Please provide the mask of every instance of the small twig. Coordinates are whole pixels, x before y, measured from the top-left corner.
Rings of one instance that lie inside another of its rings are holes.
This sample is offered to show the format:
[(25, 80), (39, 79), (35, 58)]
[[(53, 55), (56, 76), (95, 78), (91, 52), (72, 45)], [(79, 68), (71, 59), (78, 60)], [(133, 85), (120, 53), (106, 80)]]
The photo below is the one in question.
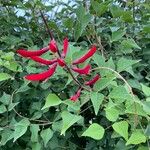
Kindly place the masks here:
[(99, 37), (95, 31), (95, 37), (98, 43), (100, 51), (102, 56), (104, 57), (104, 49), (102, 45), (100, 35)]
[[(42, 122), (44, 125), (44, 123), (46, 124), (50, 124), (52, 123), (46, 120), (42, 120), (36, 119), (35, 120), (24, 116), (17, 112), (17, 111), (14, 107), (13, 110), (19, 117), (29, 119), (27, 120), (38, 122)], [(14, 94), (18, 92), (16, 91), (19, 89), (15, 89), (17, 90), (14, 90), (11, 96), (10, 103), (10, 105), (13, 101)]]
[(51, 39), (52, 40), (53, 39), (53, 35), (51, 31), (48, 26), (47, 22), (41, 10), (40, 9), (40, 13), (45, 25)]

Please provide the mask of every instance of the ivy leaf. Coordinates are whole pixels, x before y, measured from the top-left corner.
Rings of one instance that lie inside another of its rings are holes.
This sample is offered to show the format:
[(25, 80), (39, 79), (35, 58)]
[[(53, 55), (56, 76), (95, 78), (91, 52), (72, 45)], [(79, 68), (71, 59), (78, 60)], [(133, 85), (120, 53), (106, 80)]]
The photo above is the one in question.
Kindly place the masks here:
[(125, 30), (119, 29), (119, 30), (112, 32), (112, 39), (111, 37), (112, 42), (120, 40), (125, 34), (126, 33)]
[(150, 87), (147, 86), (143, 84), (141, 84), (142, 88), (142, 90), (147, 97), (149, 97), (150, 95)]
[(96, 92), (91, 92), (91, 99), (94, 109), (96, 115), (97, 115), (101, 104), (104, 98), (104, 95), (100, 93)]
[(0, 98), (0, 102), (1, 102), (5, 105), (9, 105), (11, 99), (11, 95), (4, 93), (3, 92), (3, 96)]
[(19, 122), (15, 124), (14, 138), (13, 142), (14, 142), (24, 134), (26, 133), (24, 132), (26, 132), (28, 127), (30, 123), (28, 119), (24, 118), (26, 119), (23, 119)]
[(150, 115), (150, 101), (145, 101), (141, 104), (143, 104), (143, 109), (146, 113)]
[(123, 137), (126, 139), (124, 140), (128, 140), (128, 123), (125, 121), (119, 121), (121, 122), (117, 122), (112, 125), (113, 129), (119, 134)]
[(5, 130), (3, 130), (1, 134), (1, 138), (0, 145), (5, 145), (7, 142), (8, 141), (12, 139), (13, 137), (13, 131), (9, 129)]
[(118, 87), (114, 87), (112, 91), (110, 92), (109, 97), (113, 99), (115, 99), (113, 100), (117, 103), (121, 103), (125, 101), (126, 100), (132, 100), (132, 96), (129, 94), (125, 88), (126, 87), (120, 86), (116, 86)]
[(90, 125), (89, 128), (80, 136), (85, 136), (90, 137), (96, 140), (98, 140), (102, 139), (105, 131), (103, 127), (96, 123), (94, 123)]
[(1, 114), (7, 111), (7, 110), (4, 104), (3, 104), (1, 105), (0, 106), (0, 114)]
[(62, 101), (61, 100), (57, 95), (53, 94), (49, 94), (47, 98), (46, 97), (46, 102), (42, 109), (43, 111), (43, 109), (51, 107), (51, 106), (55, 106), (61, 104)]
[(141, 49), (133, 39), (126, 39), (128, 40), (123, 40), (121, 44), (125, 49), (133, 49), (131, 48)]
[(125, 71), (127, 70), (125, 69), (127, 69), (133, 65), (134, 64), (138, 63), (140, 61), (138, 60), (133, 60), (127, 59), (123, 57), (119, 59), (117, 65), (117, 70), (118, 72)]
[(50, 128), (46, 128), (48, 129), (42, 130), (40, 134), (44, 142), (44, 146), (46, 147), (46, 146), (49, 141), (53, 136), (53, 132)]
[(37, 124), (31, 124), (30, 128), (31, 134), (31, 141), (34, 142), (38, 142), (38, 137), (39, 125)]
[(106, 118), (111, 121), (113, 121), (113, 122), (117, 120), (119, 116), (119, 112), (116, 107), (109, 107), (105, 109), (106, 114)]
[(138, 131), (133, 132), (129, 139), (128, 140), (126, 144), (126, 145), (133, 144), (137, 145), (138, 144), (147, 142), (146, 141), (146, 137), (145, 136), (141, 131), (137, 130)]
[[(145, 116), (147, 116), (145, 111), (143, 109), (142, 105), (138, 103), (132, 103), (134, 104), (130, 104), (130, 105), (126, 107), (125, 113), (133, 114), (137, 114), (143, 116), (147, 117)], [(136, 109), (135, 110), (135, 108), (136, 108)]]
[(41, 146), (42, 148), (41, 143), (37, 142), (35, 143), (33, 143), (31, 144), (32, 150), (41, 150)]
[(65, 135), (66, 130), (70, 127), (75, 123), (81, 119), (83, 117), (76, 115), (72, 114), (66, 111), (62, 112), (61, 114), (63, 122), (63, 126), (61, 132), (61, 136), (62, 134)]
[(108, 3), (110, 2), (105, 3), (107, 2), (103, 2), (99, 3), (96, 1), (92, 1), (92, 3), (91, 3), (93, 8), (98, 16), (100, 16), (106, 12), (108, 8)]
[(94, 88), (95, 91), (100, 91), (107, 87), (113, 80), (115, 77), (113, 74), (112, 76), (108, 77), (102, 78), (95, 83)]
[(9, 74), (5, 73), (0, 73), (0, 81), (9, 80), (7, 79), (12, 79), (12, 78)]

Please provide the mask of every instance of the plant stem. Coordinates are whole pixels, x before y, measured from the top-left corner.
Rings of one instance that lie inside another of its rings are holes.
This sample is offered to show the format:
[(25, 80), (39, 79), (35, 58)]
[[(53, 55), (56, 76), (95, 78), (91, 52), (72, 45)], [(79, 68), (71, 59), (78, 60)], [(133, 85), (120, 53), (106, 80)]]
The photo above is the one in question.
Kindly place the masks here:
[(40, 13), (46, 27), (48, 33), (51, 39), (52, 41), (53, 39), (53, 35), (51, 31), (48, 26), (47, 22), (41, 10), (40, 9)]

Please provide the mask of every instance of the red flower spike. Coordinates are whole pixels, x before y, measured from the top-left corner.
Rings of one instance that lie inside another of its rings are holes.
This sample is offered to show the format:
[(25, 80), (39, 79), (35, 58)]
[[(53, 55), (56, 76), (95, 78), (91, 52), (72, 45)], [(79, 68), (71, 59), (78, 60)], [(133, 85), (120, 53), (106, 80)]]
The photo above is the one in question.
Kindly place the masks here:
[(26, 57), (39, 56), (43, 54), (49, 50), (49, 47), (46, 47), (39, 50), (33, 51), (28, 51), (23, 49), (17, 50), (17, 54), (18, 52), (21, 56)]
[(47, 71), (37, 74), (31, 74), (24, 77), (28, 80), (35, 81), (42, 81), (50, 77), (54, 74), (55, 70), (56, 70), (57, 64), (56, 63), (52, 65)]
[(71, 96), (70, 100), (75, 102), (76, 101), (79, 99), (81, 92), (81, 88), (80, 88), (75, 95)]
[(87, 53), (80, 58), (75, 60), (76, 61), (73, 61), (74, 66), (76, 64), (82, 63), (92, 56), (93, 56), (96, 51), (96, 46), (93, 46)]
[(60, 58), (57, 58), (57, 63), (58, 61), (59, 66), (64, 67), (66, 64), (64, 60)]
[(92, 66), (88, 65), (83, 68), (78, 68), (76, 67), (72, 68), (72, 70), (80, 74), (89, 74), (90, 72), (91, 67)]
[(34, 57), (29, 57), (36, 62), (46, 65), (51, 65), (55, 63), (56, 61), (57, 63), (57, 59), (49, 60), (47, 60), (37, 56), (32, 56)]
[(65, 38), (63, 42), (63, 51), (61, 56), (62, 56), (64, 59), (67, 53), (68, 49), (68, 47), (69, 43), (67, 38)]
[(94, 77), (92, 77), (94, 78), (90, 80), (86, 82), (85, 81), (85, 85), (90, 86), (94, 85), (100, 78), (100, 75), (98, 74)]
[(54, 39), (50, 41), (49, 45), (49, 49), (54, 53), (56, 53), (58, 50), (57, 45), (55, 40)]

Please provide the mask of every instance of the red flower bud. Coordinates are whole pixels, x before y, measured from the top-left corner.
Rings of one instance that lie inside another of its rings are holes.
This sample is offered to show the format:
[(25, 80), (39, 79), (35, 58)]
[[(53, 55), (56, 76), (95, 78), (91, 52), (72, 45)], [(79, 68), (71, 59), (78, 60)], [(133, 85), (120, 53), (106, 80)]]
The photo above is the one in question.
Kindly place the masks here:
[(77, 93), (75, 95), (71, 96), (70, 100), (75, 102), (76, 101), (79, 99), (81, 93), (81, 89), (82, 88), (78, 89)]
[(90, 72), (91, 67), (92, 66), (88, 65), (83, 68), (78, 68), (76, 67), (72, 68), (72, 70), (80, 74), (89, 74)]
[(62, 56), (64, 59), (67, 53), (69, 42), (68, 44), (68, 39), (66, 37), (63, 42), (63, 51), (61, 56)]
[(55, 40), (54, 39), (50, 41), (49, 45), (49, 49), (54, 53), (56, 53), (58, 50), (57, 45)]
[(57, 62), (57, 59), (49, 60), (47, 60), (37, 56), (32, 56), (34, 57), (29, 57), (36, 62), (47, 65), (55, 64), (53, 63)]
[(90, 80), (86, 82), (85, 81), (85, 85), (86, 85), (90, 86), (95, 84), (100, 78), (100, 75), (98, 74), (94, 77), (92, 77), (94, 78)]
[(21, 56), (26, 57), (39, 56), (43, 54), (49, 50), (49, 47), (46, 47), (39, 50), (33, 51), (28, 51), (23, 49), (17, 50), (17, 54), (18, 52)]
[(52, 65), (47, 71), (37, 74), (31, 74), (24, 77), (28, 80), (35, 81), (42, 81), (50, 77), (54, 74), (55, 70), (56, 70), (57, 64), (56, 63)]
[(58, 64), (62, 67), (66, 65), (64, 60), (60, 58), (57, 58), (57, 60)]
[(93, 56), (96, 51), (96, 47), (94, 45), (87, 53), (80, 58), (75, 60), (76, 61), (73, 61), (74, 66), (76, 64), (82, 63), (92, 56)]

